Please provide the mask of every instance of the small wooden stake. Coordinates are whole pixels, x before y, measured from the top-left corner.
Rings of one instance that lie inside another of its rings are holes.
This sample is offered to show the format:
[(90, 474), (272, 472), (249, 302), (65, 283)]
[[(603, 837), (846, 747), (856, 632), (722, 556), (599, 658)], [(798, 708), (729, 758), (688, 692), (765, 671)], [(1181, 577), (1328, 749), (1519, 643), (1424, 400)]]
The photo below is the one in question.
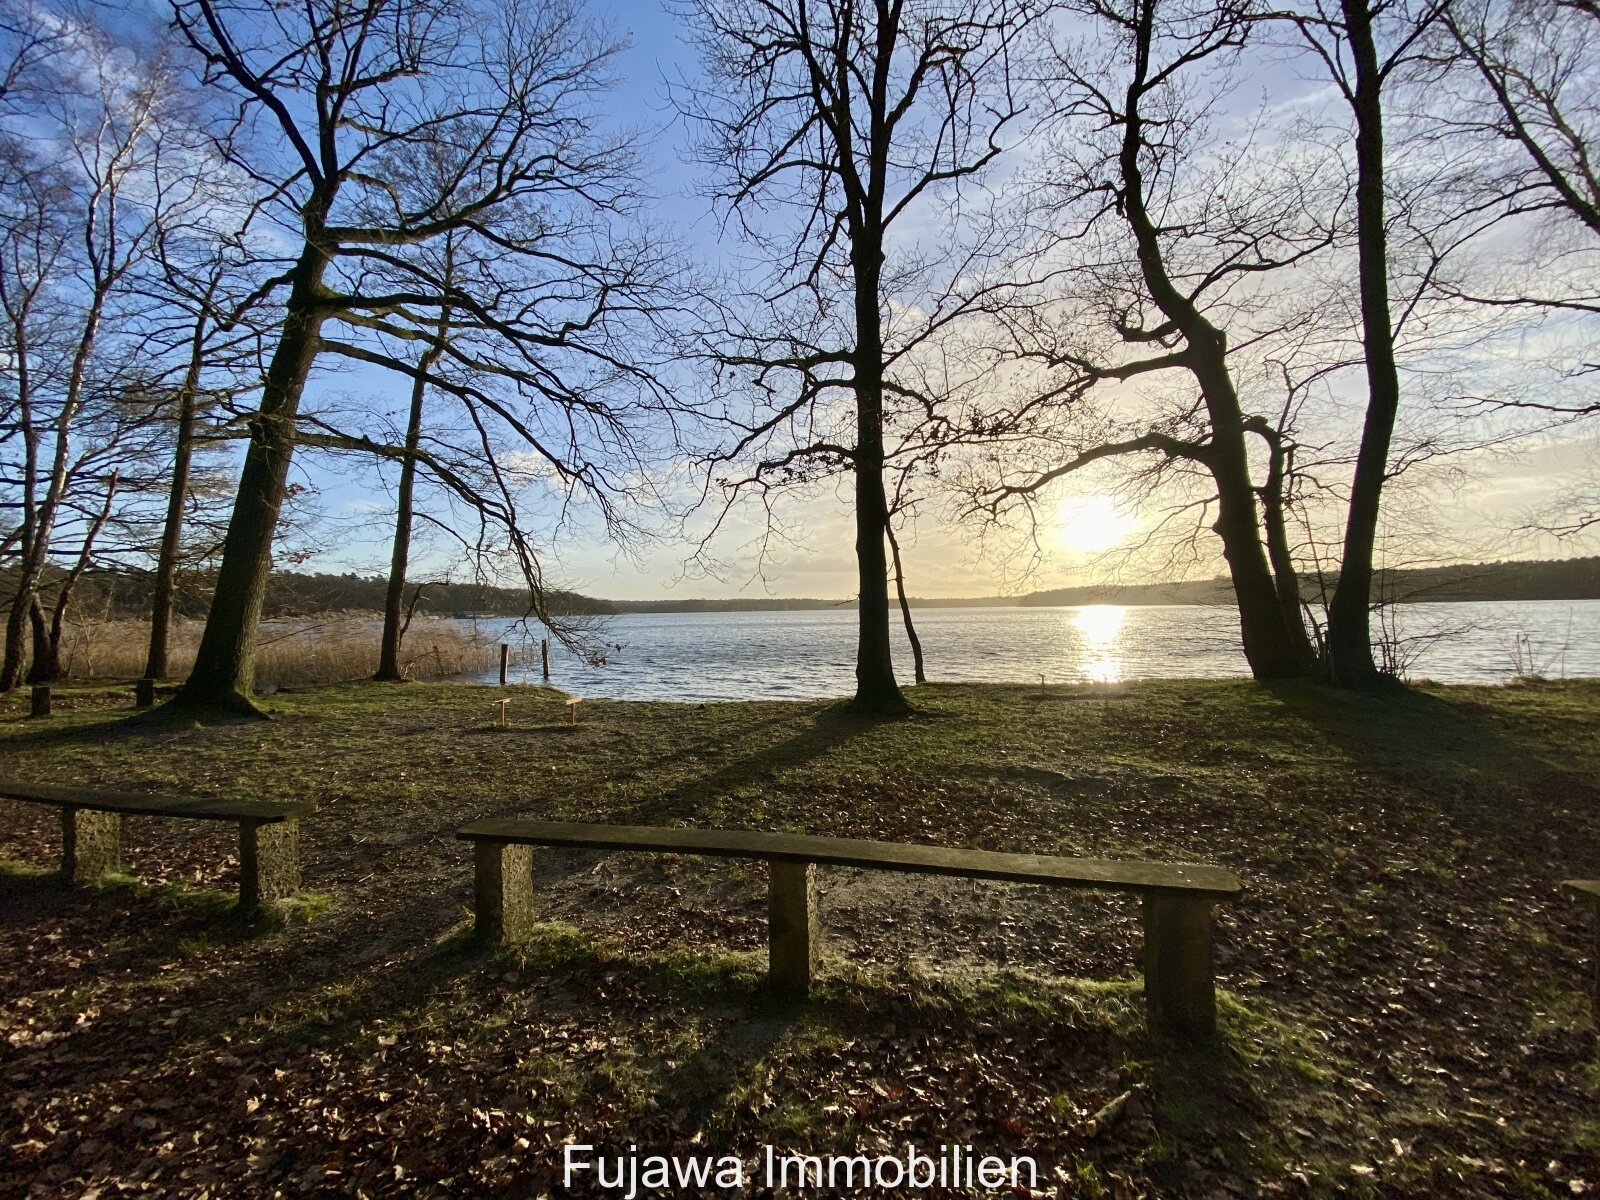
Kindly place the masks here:
[(504, 698), (493, 702), (498, 708), (498, 724), (502, 727), (508, 726), (507, 717), (507, 711), (509, 703), (509, 698)]

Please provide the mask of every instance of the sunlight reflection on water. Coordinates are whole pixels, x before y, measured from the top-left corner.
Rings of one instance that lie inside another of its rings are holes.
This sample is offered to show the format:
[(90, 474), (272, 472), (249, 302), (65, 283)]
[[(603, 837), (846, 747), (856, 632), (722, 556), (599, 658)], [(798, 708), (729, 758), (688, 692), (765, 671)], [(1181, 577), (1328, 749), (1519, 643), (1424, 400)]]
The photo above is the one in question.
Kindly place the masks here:
[(1081, 639), (1080, 670), (1086, 680), (1099, 683), (1117, 683), (1123, 680), (1123, 664), (1120, 646), (1121, 634), (1127, 612), (1123, 606), (1095, 605), (1070, 610), (1073, 614), (1073, 623)]
[[(915, 614), (931, 680), (1062, 684), (1161, 678), (1237, 677), (1247, 675), (1235, 612), (1226, 607), (1097, 605), (1071, 608), (1024, 607), (923, 609)], [(575, 694), (599, 697), (672, 700), (807, 699), (849, 695), (854, 689), (856, 612), (840, 608), (814, 611), (723, 613), (633, 614), (610, 619), (603, 638), (623, 646), (604, 668), (592, 668), (552, 646), (552, 684)], [(1400, 632), (1416, 655), (1408, 675), (1445, 682), (1501, 682), (1515, 675), (1518, 657), (1550, 677), (1600, 676), (1600, 600), (1580, 601), (1425, 603), (1399, 606)], [(896, 672), (909, 684), (912, 658), (898, 619), (893, 624)], [(474, 623), (486, 637), (521, 642), (502, 620)], [(539, 683), (536, 649), (511, 675), (514, 682)]]

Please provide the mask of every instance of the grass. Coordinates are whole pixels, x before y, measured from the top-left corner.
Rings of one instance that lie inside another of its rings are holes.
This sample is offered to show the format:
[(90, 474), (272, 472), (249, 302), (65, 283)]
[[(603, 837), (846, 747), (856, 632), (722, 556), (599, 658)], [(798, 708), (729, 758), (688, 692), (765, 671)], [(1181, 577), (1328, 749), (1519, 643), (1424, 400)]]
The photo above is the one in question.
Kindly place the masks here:
[[(997, 1154), (1034, 1154), (1061, 1195), (1571, 1196), (1600, 1185), (1595, 1027), (1585, 999), (1593, 935), (1557, 882), (1600, 873), (1600, 682), (1440, 688), (1364, 700), (1313, 687), (1203, 681), (1131, 685), (1112, 703), (1096, 689), (934, 685), (914, 689), (912, 717), (870, 720), (822, 703), (665, 704), (586, 701), (579, 727), (567, 730), (559, 693), (519, 687), (508, 730), (493, 727), (496, 689), (444, 684), (334, 686), (271, 696), (272, 722), (196, 728), (131, 722), (122, 691), (65, 688), (49, 721), (27, 720), (24, 697), (0, 701), (0, 771), (24, 777), (202, 795), (317, 800), (301, 838), (309, 902), (273, 921), (242, 928), (227, 911), (238, 868), (230, 829), (128, 818), (123, 843), (134, 882), (82, 895), (39, 874), (60, 850), (53, 811), (0, 805), (0, 1075), (14, 1091), (0, 1192), (121, 1187), (167, 1194), (296, 1192), (534, 1194), (551, 1187), (563, 1137), (654, 1152), (881, 1152), (961, 1140)], [(1240, 873), (1249, 891), (1218, 911), (1223, 1044), (1196, 1055), (1151, 1042), (1143, 1028), (1137, 904), (1119, 896), (848, 871), (824, 873), (827, 966), (811, 1002), (784, 1006), (763, 987), (765, 902), (762, 866), (678, 857), (539, 852), (536, 871), (547, 922), (528, 944), (484, 958), (469, 945), (470, 857), (451, 832), (469, 818), (520, 813), (558, 819), (748, 827), (1051, 853), (1216, 862)]]
[[(311, 686), (369, 678), (378, 666), (381, 620), (370, 611), (322, 614), (315, 619), (273, 621), (264, 625), (257, 660), (258, 690)], [(62, 657), (69, 676), (77, 680), (135, 679), (143, 674), (150, 634), (148, 622), (130, 619), (72, 621), (65, 630)], [(423, 680), (482, 673), (495, 666), (497, 645), (447, 619), (416, 617), (404, 640), (400, 667), (409, 679)], [(204, 623), (179, 619), (172, 629), (169, 665), (175, 679), (186, 677), (192, 665)]]

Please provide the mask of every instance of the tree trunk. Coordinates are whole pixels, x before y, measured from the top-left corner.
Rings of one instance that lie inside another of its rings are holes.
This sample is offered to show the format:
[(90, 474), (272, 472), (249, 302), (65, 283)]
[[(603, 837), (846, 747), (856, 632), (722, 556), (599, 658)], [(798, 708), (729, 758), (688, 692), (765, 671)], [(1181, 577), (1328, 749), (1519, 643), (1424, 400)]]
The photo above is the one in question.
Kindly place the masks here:
[(1329, 675), (1336, 684), (1349, 687), (1371, 686), (1380, 676), (1372, 652), (1369, 620), (1376, 534), (1391, 442), (1401, 397), (1388, 292), (1388, 265), (1384, 191), (1384, 142), (1381, 75), (1368, 0), (1342, 0), (1355, 71), (1354, 108), (1356, 129), (1358, 272), (1369, 397), (1351, 490), (1339, 577), (1329, 609), (1327, 647)]
[(1162, 251), (1160, 225), (1148, 209), (1143, 184), (1144, 120), (1137, 108), (1148, 86), (1144, 75), (1154, 34), (1155, 5), (1140, 5), (1137, 33), (1141, 77), (1130, 87), (1119, 158), (1122, 214), (1134, 235), (1141, 274), (1154, 303), (1184, 336), (1189, 367), (1201, 391), (1211, 432), (1210, 444), (1192, 456), (1208, 468), (1218, 491), (1218, 518), (1214, 527), (1221, 540), (1237, 602), (1243, 648), (1254, 679), (1266, 680), (1309, 675), (1313, 669), (1308, 640), (1298, 619), (1287, 621), (1267, 559), (1246, 443), (1246, 423), (1228, 365), (1226, 336), (1198, 310), (1192, 298), (1173, 282)]
[(1218, 488), (1219, 515), (1214, 527), (1222, 542), (1238, 607), (1243, 648), (1254, 679), (1266, 680), (1306, 676), (1313, 670), (1308, 641), (1297, 615), (1292, 625), (1287, 621), (1263, 547), (1255, 497), (1242, 444), (1231, 445), (1217, 429), (1210, 462), (1211, 472)]
[(58, 656), (53, 653), (45, 611), (40, 594), (36, 590), (30, 593), (28, 612), (32, 646), (26, 682), (30, 684), (42, 684), (52, 682), (60, 678), (61, 672)]
[(882, 253), (881, 230), (857, 231), (851, 254), (855, 271), (855, 323), (854, 382), (857, 416), (857, 444), (854, 456), (856, 539), (859, 582), (857, 688), (852, 707), (869, 712), (901, 712), (907, 707), (893, 672), (889, 626), (888, 567), (884, 539), (890, 515), (884, 486), (883, 371), (879, 276)]
[(1297, 571), (1295, 567), (1288, 537), (1285, 495), (1285, 481), (1292, 465), (1288, 460), (1293, 450), (1285, 450), (1281, 436), (1276, 434), (1267, 439), (1269, 448), (1269, 466), (1267, 479), (1260, 492), (1267, 553), (1274, 580), (1279, 605), (1287, 632), (1298, 643), (1297, 650), (1307, 663), (1315, 665), (1317, 652), (1306, 626)]
[(48, 683), (64, 677), (61, 650), (65, 616), (77, 584), (91, 563), (93, 544), (110, 518), (119, 482), (119, 473), (114, 471), (110, 477), (104, 502), (86, 532), (80, 552), (72, 567), (62, 579), (50, 616), (48, 632), (44, 632), (42, 608), (36, 603), (33, 617), (35, 637), (34, 663), (28, 679), (29, 683)]
[(1242, 411), (1227, 367), (1225, 344), (1221, 336), (1198, 316), (1187, 335), (1212, 431), (1211, 444), (1203, 460), (1218, 487), (1218, 517), (1214, 527), (1221, 540), (1238, 607), (1243, 648), (1254, 679), (1265, 680), (1309, 676), (1315, 665), (1297, 607), (1285, 612), (1264, 544), (1256, 490), (1252, 484)]
[(390, 572), (387, 583), (379, 666), (373, 678), (379, 681), (400, 681), (403, 677), (398, 663), (403, 633), (402, 611), (412, 523), (414, 482), (416, 470), (415, 453), (419, 444), (426, 385), (423, 374), (414, 377), (405, 440), (406, 455), (402, 460), (397, 496), (397, 509), (392, 548)]
[(8, 610), (4, 641), (4, 663), (0, 670), (0, 691), (11, 691), (22, 681), (23, 669), (28, 659), (28, 630), (30, 604), (33, 597), (31, 590), (26, 584), (20, 584)]
[(921, 684), (926, 682), (922, 647), (915, 628), (904, 585), (903, 566), (898, 541), (894, 534), (892, 520), (884, 526), (892, 556), (897, 595), (904, 626), (913, 656), (915, 683)]
[[(443, 355), (442, 345), (434, 344), (421, 355), (413, 382), (397, 498), (397, 509), (389, 577), (387, 583), (379, 666), (373, 678), (378, 681), (401, 681), (399, 654), (409, 614), (401, 618), (413, 517), (413, 499), (416, 470), (416, 453), (419, 445), (427, 386), (426, 375)], [(447, 282), (454, 281), (454, 238), (446, 238), (443, 276)], [(449, 333), (452, 309), (447, 305), (441, 308), (436, 328), (441, 340)]]
[(249, 422), (249, 440), (235, 504), (226, 535), (211, 608), (191, 675), (171, 703), (175, 709), (220, 714), (261, 715), (250, 700), (258, 628), (271, 566), (272, 549), (294, 444), (294, 423), (305, 382), (317, 353), (322, 311), (317, 307), (326, 260), (315, 246), (307, 246), (295, 268), (281, 335), (266, 376), (260, 410)]
[(18, 559), (20, 566), (17, 589), (8, 611), (4, 640), (3, 659), (0, 663), (0, 692), (10, 692), (20, 683), (27, 652), (29, 609), (35, 597), (36, 576), (33, 570), (37, 525), (37, 491), (39, 463), (39, 434), (33, 426), (27, 353), (18, 354), (18, 392), (24, 443), (23, 494)]
[(197, 352), (192, 358), (179, 394), (179, 411), (174, 462), (168, 503), (159, 550), (152, 598), (150, 639), (144, 677), (157, 679), (167, 677), (169, 670), (170, 625), (174, 606), (177, 565), (180, 554), (192, 459), (199, 360)]

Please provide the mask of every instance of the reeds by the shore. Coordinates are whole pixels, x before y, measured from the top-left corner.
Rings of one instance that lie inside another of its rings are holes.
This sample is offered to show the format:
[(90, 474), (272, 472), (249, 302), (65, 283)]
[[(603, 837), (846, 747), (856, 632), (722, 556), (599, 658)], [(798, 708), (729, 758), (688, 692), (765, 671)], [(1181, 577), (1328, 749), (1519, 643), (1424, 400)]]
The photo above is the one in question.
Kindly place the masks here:
[[(347, 612), (263, 623), (256, 663), (256, 685), (259, 690), (328, 683), (369, 677), (377, 667), (381, 622), (371, 612)], [(149, 622), (122, 619), (73, 623), (64, 632), (62, 660), (70, 679), (131, 678), (143, 673), (149, 638)], [(420, 617), (413, 621), (404, 640), (400, 663), (408, 678), (432, 679), (484, 672), (495, 666), (497, 647), (492, 641), (451, 620)], [(204, 628), (200, 621), (177, 621), (172, 630), (169, 671), (175, 679), (188, 675)]]

